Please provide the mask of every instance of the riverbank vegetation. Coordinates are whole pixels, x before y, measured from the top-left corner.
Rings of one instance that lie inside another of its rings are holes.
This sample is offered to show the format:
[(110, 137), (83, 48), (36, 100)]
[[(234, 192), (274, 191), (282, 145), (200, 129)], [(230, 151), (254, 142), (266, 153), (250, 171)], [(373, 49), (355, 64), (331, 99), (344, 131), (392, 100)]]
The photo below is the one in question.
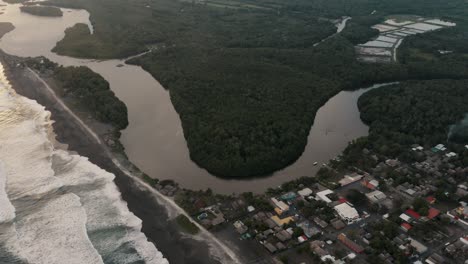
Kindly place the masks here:
[[(430, 148), (441, 143), (446, 144), (451, 126), (460, 122), (468, 111), (468, 80), (432, 80), (430, 81), (414, 81), (404, 82), (398, 85), (381, 89), (376, 89), (366, 93), (360, 97), (358, 104), (361, 114), (361, 119), (370, 126), (369, 136), (366, 141), (366, 147), (376, 150), (380, 154), (405, 160), (411, 159), (411, 145), (416, 144)], [(464, 146), (457, 146), (461, 150)], [(456, 146), (451, 146), (456, 149)]]
[(110, 124), (119, 130), (126, 128), (128, 124), (127, 111), (125, 104), (116, 97), (113, 91), (110, 90), (109, 83), (103, 77), (84, 66), (76, 67), (63, 67), (44, 58), (31, 58), (26, 61), (28, 66), (39, 71), (48, 73), (52, 79), (56, 82), (56, 86), (60, 88), (60, 95), (65, 98), (71, 99), (76, 103), (91, 113), (93, 117), (102, 122)]
[(54, 17), (59, 17), (63, 16), (63, 12), (59, 8), (50, 6), (27, 5), (25, 6), (21, 6), (20, 8), (21, 12), (29, 13), (30, 14), (39, 16)]
[[(84, 24), (67, 30), (65, 38), (53, 49), (60, 54), (82, 57), (103, 58), (124, 57), (138, 53), (150, 48), (153, 52), (129, 61), (142, 66), (170, 91), (172, 102), (180, 115), (191, 158), (199, 165), (217, 175), (231, 177), (241, 177), (267, 174), (294, 162), (302, 153), (317, 109), (340, 90), (356, 88), (378, 82), (412, 79), (468, 78), (468, 62), (458, 56), (446, 56), (436, 60), (421, 61), (403, 52), (401, 64), (364, 64), (356, 60), (353, 45), (367, 40), (376, 34), (371, 25), (384, 19), (386, 15), (402, 12), (434, 17), (451, 16), (461, 24), (467, 8), (461, 0), (439, 1), (365, 1), (361, 0), (345, 1), (239, 1), (242, 5), (230, 6), (210, 0), (210, 4), (161, 0), (152, 1), (104, 0), (99, 1), (79, 0), (51, 0), (49, 4), (74, 8), (85, 8), (90, 12), (95, 31), (92, 35)], [(352, 15), (349, 26), (343, 32), (314, 47), (316, 43), (337, 31), (329, 20)]]

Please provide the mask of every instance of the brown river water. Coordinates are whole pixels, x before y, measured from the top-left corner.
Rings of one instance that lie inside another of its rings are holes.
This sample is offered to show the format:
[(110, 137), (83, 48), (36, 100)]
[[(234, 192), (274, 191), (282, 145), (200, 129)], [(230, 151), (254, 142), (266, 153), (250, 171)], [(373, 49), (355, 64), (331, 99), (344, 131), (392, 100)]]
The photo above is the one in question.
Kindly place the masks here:
[[(77, 59), (60, 55), (50, 52), (57, 42), (63, 38), (65, 29), (77, 23), (85, 23), (89, 25), (89, 14), (82, 10), (64, 10), (64, 16), (60, 18), (39, 17), (19, 12), (19, 4), (2, 7), (4, 14), (0, 15), (0, 22), (11, 22), (16, 28), (0, 40), (0, 48), (10, 54), (20, 56), (44, 56), (53, 61), (66, 66), (87, 66), (104, 77), (110, 84), (111, 89), (128, 107), (129, 126), (122, 133), (121, 141), (131, 162), (152, 177), (160, 179), (171, 179), (179, 183), (182, 188), (201, 189), (211, 188), (215, 192), (226, 193), (250, 191), (261, 192), (270, 187), (275, 187), (286, 181), (303, 176), (313, 176), (322, 164), (339, 155), (351, 140), (367, 135), (368, 127), (361, 122), (356, 102), (365, 89), (361, 89), (353, 92), (343, 91), (332, 98), (318, 111), (308, 137), (308, 143), (302, 156), (293, 164), (266, 177), (236, 180), (221, 179), (212, 175), (191, 161), (178, 114), (172, 105), (169, 94), (151, 75), (138, 66), (126, 65), (117, 68), (117, 64), (125, 64), (120, 60), (101, 61)], [(314, 162), (319, 163), (314, 167)]]

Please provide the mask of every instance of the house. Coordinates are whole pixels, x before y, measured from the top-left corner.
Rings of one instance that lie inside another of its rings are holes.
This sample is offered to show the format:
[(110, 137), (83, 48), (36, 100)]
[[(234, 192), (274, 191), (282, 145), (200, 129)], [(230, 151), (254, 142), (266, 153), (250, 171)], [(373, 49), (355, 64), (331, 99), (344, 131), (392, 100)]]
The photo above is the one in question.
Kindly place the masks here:
[(302, 235), (297, 238), (297, 239), (299, 243), (302, 243), (308, 240), (308, 238), (304, 235)]
[(355, 208), (349, 205), (351, 204), (348, 203), (343, 203), (334, 207), (335, 210), (338, 214), (342, 220), (349, 224), (353, 223), (359, 220), (360, 220), (359, 215), (359, 214)]
[(279, 217), (275, 215), (276, 216), (272, 216), (271, 219), (277, 226), (282, 226), (289, 223), (290, 222), (295, 220), (291, 217), (288, 217), (280, 219)]
[(275, 237), (279, 239), (282, 243), (283, 242), (290, 240), (292, 237), (290, 233), (285, 230), (281, 230), (281, 231), (275, 234)]
[(456, 157), (457, 155), (457, 154), (453, 152), (450, 152), (445, 155), (448, 159), (449, 158)]
[(430, 196), (426, 198), (426, 201), (430, 204), (434, 204), (436, 202), (436, 198), (434, 196)]
[(405, 214), (413, 218), (414, 219), (419, 220), (421, 217), (421, 215), (413, 210), (414, 209), (407, 209), (405, 212)]
[(326, 202), (327, 204), (332, 202), (333, 201), (329, 198), (327, 196), (333, 193), (334, 193), (334, 192), (328, 189), (325, 190), (320, 192), (319, 191), (316, 195), (316, 199)]
[(318, 217), (314, 217), (313, 221), (322, 228), (326, 228), (328, 225), (327, 223)]
[(248, 212), (250, 213), (255, 211), (255, 208), (252, 206), (248, 206), (247, 209)]
[(289, 192), (285, 194), (280, 197), (282, 199), (280, 200), (288, 201), (296, 199), (297, 196), (296, 193), (293, 192)]
[(411, 238), (408, 238), (410, 242), (410, 245), (420, 254), (422, 254), (426, 252), (428, 248), (418, 241), (410, 237)]
[(343, 179), (342, 178), (339, 182), (341, 186), (345, 186), (358, 181), (362, 179), (365, 176), (361, 175), (357, 174), (358, 173), (354, 173), (350, 175), (345, 175)]
[(310, 222), (306, 221), (300, 223), (298, 223), (297, 226), (303, 229), (305, 235), (309, 238), (310, 238), (321, 233), (319, 229), (313, 226)]
[(321, 247), (317, 246), (313, 246), (311, 243), (311, 251), (313, 252), (320, 257), (322, 257), (326, 255), (329, 255), (328, 251), (327, 251)]
[(285, 203), (283, 201), (279, 201), (275, 198), (271, 198), (271, 200), (275, 207), (277, 207), (284, 212), (289, 210), (289, 206)]
[(447, 215), (465, 226), (465, 227), (468, 226), (468, 204), (465, 202), (460, 202), (460, 206), (452, 210), (447, 212)]
[(265, 218), (264, 223), (270, 228), (274, 228), (278, 226), (275, 221), (274, 221), (270, 218), (266, 219)]
[(344, 222), (339, 219), (335, 219), (331, 221), (331, 225), (337, 230), (344, 229), (342, 228), (346, 227), (346, 224)]
[(337, 238), (345, 245), (349, 248), (355, 252), (359, 254), (363, 252), (364, 250), (365, 249), (353, 241), (348, 238), (347, 237), (344, 233), (340, 233)]
[(361, 182), (362, 185), (367, 188), (372, 190), (376, 189), (379, 185), (379, 181), (375, 180), (376, 179), (372, 179), (369, 177), (365, 177)]
[(286, 246), (281, 242), (276, 243), (275, 245), (278, 250), (282, 250), (286, 249)]
[(305, 188), (303, 189), (299, 191), (298, 190), (298, 194), (304, 198), (305, 198), (311, 195), (314, 192), (309, 188)]
[(236, 230), (239, 234), (245, 234), (243, 233), (247, 232), (248, 228), (246, 227), (242, 221), (238, 220), (239, 221), (234, 222), (234, 224), (233, 224)]
[(377, 203), (381, 201), (386, 199), (386, 195), (383, 192), (376, 190), (372, 192), (366, 194), (367, 199), (368, 198), (371, 203)]
[(407, 223), (403, 223), (402, 222), (401, 227), (403, 230), (403, 231), (407, 232), (413, 227), (409, 224)]
[(430, 264), (441, 264), (445, 262), (444, 258), (438, 254), (436, 253), (434, 253), (428, 257), (425, 261), (425, 263)]
[(436, 217), (440, 214), (440, 211), (436, 209), (431, 207), (431, 209), (430, 207), (428, 213), (427, 217), (428, 219), (432, 219)]
[(277, 248), (273, 245), (270, 243), (265, 243), (264, 246), (270, 253), (275, 253), (277, 250)]

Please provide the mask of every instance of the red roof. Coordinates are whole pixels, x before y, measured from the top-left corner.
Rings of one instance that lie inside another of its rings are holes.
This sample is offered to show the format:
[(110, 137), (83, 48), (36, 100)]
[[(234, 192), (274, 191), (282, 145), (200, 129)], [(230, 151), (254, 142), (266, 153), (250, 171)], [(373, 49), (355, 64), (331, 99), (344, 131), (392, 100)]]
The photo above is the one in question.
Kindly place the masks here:
[(347, 199), (342, 197), (340, 198), (339, 199), (340, 205), (342, 203), (346, 203), (347, 201)]
[(377, 187), (375, 186), (374, 185), (370, 183), (371, 182), (367, 180), (363, 180), (363, 185), (369, 189), (374, 189)]
[(426, 198), (427, 201), (432, 204), (433, 203), (436, 201), (436, 198), (432, 196), (430, 196)]
[(440, 211), (434, 208), (430, 208), (428, 214), (428, 216), (426, 216), (430, 219), (432, 219), (436, 217), (440, 214)]
[(407, 223), (402, 223), (401, 226), (402, 227), (407, 230), (409, 230), (413, 227), (409, 224)]
[(409, 209), (405, 211), (406, 214), (415, 219), (420, 219), (421, 216), (418, 213), (411, 209)]
[(361, 246), (351, 240), (347, 238), (345, 234), (341, 233), (342, 234), (338, 235), (338, 240), (339, 240), (349, 248), (358, 254), (363, 252), (365, 250)]

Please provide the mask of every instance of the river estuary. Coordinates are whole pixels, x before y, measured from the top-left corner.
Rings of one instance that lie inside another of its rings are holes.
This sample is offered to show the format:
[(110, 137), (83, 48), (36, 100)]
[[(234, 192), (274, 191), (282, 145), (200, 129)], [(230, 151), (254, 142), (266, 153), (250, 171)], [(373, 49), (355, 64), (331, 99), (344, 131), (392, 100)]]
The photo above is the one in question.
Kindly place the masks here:
[[(302, 156), (293, 164), (266, 177), (238, 180), (228, 180), (215, 177), (191, 161), (181, 125), (179, 116), (172, 106), (169, 93), (148, 73), (138, 66), (126, 65), (122, 60), (112, 60), (102, 61), (78, 59), (58, 55), (50, 51), (64, 36), (64, 30), (79, 22), (90, 25), (88, 12), (81, 10), (64, 10), (64, 16), (60, 18), (39, 17), (19, 12), (19, 4), (2, 7), (4, 14), (0, 15), (0, 21), (13, 23), (15, 29), (3, 37), (0, 43), (0, 48), (10, 54), (24, 57), (29, 56), (44, 56), (53, 61), (66, 66), (87, 66), (104, 77), (110, 84), (112, 90), (128, 107), (129, 126), (122, 133), (121, 141), (131, 162), (152, 177), (160, 179), (172, 179), (183, 187), (193, 189), (203, 189), (210, 188), (215, 192), (226, 193), (250, 191), (261, 192), (270, 187), (275, 187), (286, 181), (303, 176), (313, 176), (322, 164), (339, 155), (351, 140), (367, 135), (368, 127), (361, 122), (356, 102), (365, 89), (350, 92), (345, 90), (332, 98), (318, 111), (308, 137), (308, 143)], [(342, 31), (348, 18), (337, 28)], [(123, 67), (116, 66), (124, 63)], [(314, 162), (319, 163), (314, 167)]]

